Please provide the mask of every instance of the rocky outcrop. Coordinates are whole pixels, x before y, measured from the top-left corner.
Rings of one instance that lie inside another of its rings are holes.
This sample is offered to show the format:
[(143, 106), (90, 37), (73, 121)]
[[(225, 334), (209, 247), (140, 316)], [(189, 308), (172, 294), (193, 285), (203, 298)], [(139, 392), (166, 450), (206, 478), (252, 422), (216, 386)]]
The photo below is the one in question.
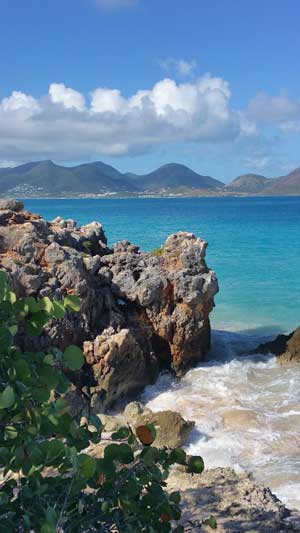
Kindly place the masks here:
[[(168, 490), (172, 491), (180, 489), (181, 497), (181, 503), (183, 514), (181, 522), (185, 525), (188, 521), (199, 523), (213, 515), (217, 520), (217, 531), (221, 533), (241, 532), (254, 533), (279, 533), (300, 531), (300, 515), (298, 511), (292, 511), (286, 508), (282, 502), (268, 489), (254, 482), (248, 474), (238, 473), (229, 468), (218, 468), (204, 471), (202, 475), (193, 475), (185, 473), (183, 468), (177, 467), (172, 470), (168, 483)], [(199, 531), (212, 532), (210, 526), (199, 526)]]
[(145, 253), (127, 241), (119, 242), (113, 249), (109, 249), (102, 225), (96, 222), (80, 227), (72, 220), (65, 220), (59, 217), (50, 222), (37, 215), (22, 210), (21, 202), (5, 200), (0, 206), (0, 266), (8, 272), (14, 289), (18, 295), (43, 296), (59, 299), (68, 294), (78, 295), (82, 301), (80, 313), (68, 312), (64, 319), (51, 321), (39, 338), (23, 338), (18, 340), (29, 347), (44, 349), (54, 345), (62, 349), (71, 343), (83, 346), (86, 364), (83, 370), (74, 379), (84, 398), (88, 398), (94, 411), (101, 411), (121, 397), (135, 392), (154, 380), (160, 368), (172, 368), (179, 376), (192, 365), (203, 359), (210, 345), (210, 331), (209, 314), (214, 304), (214, 296), (218, 290), (216, 275), (207, 267), (205, 260), (206, 242), (189, 233), (180, 232), (168, 238), (158, 254)]
[[(141, 403), (135, 401), (128, 404), (122, 413), (115, 415), (100, 414), (99, 417), (104, 426), (104, 432), (109, 440), (110, 433), (115, 431), (120, 428), (129, 425), (134, 431), (137, 427), (149, 424), (153, 424), (156, 430), (157, 434), (153, 445), (160, 448), (164, 447), (171, 448), (181, 447), (185, 444), (195, 424), (193, 421), (186, 420), (177, 412), (171, 410), (154, 412)], [(101, 442), (101, 448), (97, 449), (102, 449), (103, 447)]]
[(271, 353), (277, 356), (280, 364), (284, 365), (294, 363), (300, 363), (300, 328), (297, 328), (295, 331), (288, 335), (281, 335), (277, 336), (275, 340), (260, 345), (255, 349), (254, 353)]

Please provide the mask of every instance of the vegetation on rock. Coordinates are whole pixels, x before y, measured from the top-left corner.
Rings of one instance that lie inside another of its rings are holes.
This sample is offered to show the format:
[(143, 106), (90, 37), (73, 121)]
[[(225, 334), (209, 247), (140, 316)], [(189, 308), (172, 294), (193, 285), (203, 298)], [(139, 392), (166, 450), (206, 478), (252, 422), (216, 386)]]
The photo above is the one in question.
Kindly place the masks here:
[(133, 432), (129, 426), (121, 428), (111, 435), (112, 442), (105, 447), (103, 458), (96, 458), (87, 454), (87, 447), (100, 441), (103, 426), (98, 416), (92, 416), (79, 426), (70, 415), (68, 405), (64, 396), (70, 384), (65, 374), (78, 371), (85, 362), (81, 351), (77, 346), (70, 346), (63, 352), (55, 348), (47, 353), (23, 352), (17, 345), (16, 338), (25, 331), (30, 335), (39, 335), (44, 325), (53, 317), (62, 317), (66, 309), (78, 311), (80, 304), (76, 297), (68, 296), (62, 301), (52, 301), (47, 297), (36, 299), (32, 297), (17, 298), (11, 290), (5, 274), (0, 270), (0, 465), (3, 476), (0, 491), (0, 517), (2, 531), (37, 532), (45, 533), (64, 532), (140, 532), (151, 533), (175, 531), (184, 531), (183, 527), (175, 524), (180, 518), (180, 494), (176, 491), (169, 494), (165, 489), (171, 464), (185, 465), (187, 472), (201, 473), (204, 467), (201, 457), (188, 458), (181, 448), (170, 450), (151, 446), (156, 438), (156, 431), (152, 424), (141, 425)]

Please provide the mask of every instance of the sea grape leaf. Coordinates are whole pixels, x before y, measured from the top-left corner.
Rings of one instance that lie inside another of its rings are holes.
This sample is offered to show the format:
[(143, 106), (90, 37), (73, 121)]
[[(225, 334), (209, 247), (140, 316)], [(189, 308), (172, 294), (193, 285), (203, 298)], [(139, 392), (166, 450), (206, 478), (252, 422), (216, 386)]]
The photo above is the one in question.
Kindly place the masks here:
[(65, 297), (64, 298), (64, 306), (73, 311), (78, 312), (80, 309), (81, 305), (80, 300), (77, 296), (73, 295), (69, 295)]
[(146, 425), (142, 425), (137, 427), (136, 430), (136, 434), (138, 438), (143, 445), (147, 446), (151, 445), (154, 441), (156, 437), (156, 430), (153, 424), (148, 424)]
[(0, 409), (6, 409), (11, 407), (15, 402), (15, 395), (14, 390), (9, 384), (0, 395)]
[(79, 347), (72, 345), (70, 345), (65, 351), (63, 357), (64, 362), (67, 368), (71, 370), (78, 370), (83, 366), (84, 362), (84, 358), (82, 352), (82, 351)]

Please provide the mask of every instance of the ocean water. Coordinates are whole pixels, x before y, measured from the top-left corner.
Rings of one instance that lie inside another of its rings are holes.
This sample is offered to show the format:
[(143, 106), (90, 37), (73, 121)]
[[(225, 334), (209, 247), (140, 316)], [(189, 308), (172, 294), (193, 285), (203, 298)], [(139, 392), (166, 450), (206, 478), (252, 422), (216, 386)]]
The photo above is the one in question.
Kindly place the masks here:
[(122, 239), (128, 239), (147, 251), (161, 245), (170, 233), (181, 230), (191, 231), (208, 241), (207, 263), (218, 275), (220, 291), (216, 298), (216, 306), (212, 314), (213, 340), (210, 360), (192, 370), (179, 382), (167, 374), (161, 376), (155, 385), (147, 388), (142, 396), (152, 409), (175, 408), (184, 416), (197, 422), (188, 444), (188, 451), (202, 454), (207, 466), (232, 466), (237, 469), (251, 471), (256, 479), (265, 483), (288, 505), (300, 508), (300, 367), (283, 368), (279, 366), (274, 357), (248, 356), (249, 351), (260, 342), (280, 332), (290, 331), (300, 324), (300, 197), (271, 198), (124, 199), (26, 200), (25, 207), (50, 219), (58, 215), (76, 219), (80, 225), (95, 220), (102, 222), (110, 245)]

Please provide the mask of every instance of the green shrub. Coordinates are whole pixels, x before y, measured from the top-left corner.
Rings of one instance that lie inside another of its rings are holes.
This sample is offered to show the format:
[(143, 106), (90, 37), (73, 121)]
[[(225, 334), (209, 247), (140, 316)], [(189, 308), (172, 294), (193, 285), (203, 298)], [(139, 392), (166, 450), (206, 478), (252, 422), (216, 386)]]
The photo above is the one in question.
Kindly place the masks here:
[[(75, 296), (68, 296), (62, 301), (52, 301), (48, 298), (35, 299), (31, 297), (17, 299), (10, 288), (5, 274), (0, 270), (0, 465), (3, 475), (0, 490), (0, 529), (6, 532), (39, 532), (43, 533), (66, 532), (138, 532), (153, 533), (174, 531), (181, 532), (184, 528), (173, 525), (180, 517), (179, 503), (180, 495), (176, 492), (169, 494), (165, 490), (170, 464), (186, 464), (187, 471), (200, 473), (204, 467), (202, 459), (187, 460), (185, 452), (180, 449), (171, 451), (151, 446), (155, 438), (155, 428), (151, 425), (139, 427), (136, 436), (130, 427), (121, 428), (111, 436), (112, 442), (105, 449), (103, 458), (97, 459), (89, 455), (84, 451), (89, 445), (100, 441), (102, 426), (98, 417), (91, 416), (86, 425), (80, 426), (71, 418), (67, 404), (63, 397), (69, 386), (64, 370), (75, 372), (80, 369), (84, 361), (81, 349), (72, 345), (63, 352), (55, 349), (47, 353), (24, 352), (16, 345), (17, 333), (24, 328), (29, 335), (39, 335), (44, 325), (52, 318), (62, 318), (66, 309), (76, 312), (81, 305)], [(142, 446), (137, 449), (137, 440)]]
[(152, 254), (150, 255), (157, 256), (161, 256), (163, 252), (163, 248), (161, 247), (160, 247), (153, 249), (150, 253)]

